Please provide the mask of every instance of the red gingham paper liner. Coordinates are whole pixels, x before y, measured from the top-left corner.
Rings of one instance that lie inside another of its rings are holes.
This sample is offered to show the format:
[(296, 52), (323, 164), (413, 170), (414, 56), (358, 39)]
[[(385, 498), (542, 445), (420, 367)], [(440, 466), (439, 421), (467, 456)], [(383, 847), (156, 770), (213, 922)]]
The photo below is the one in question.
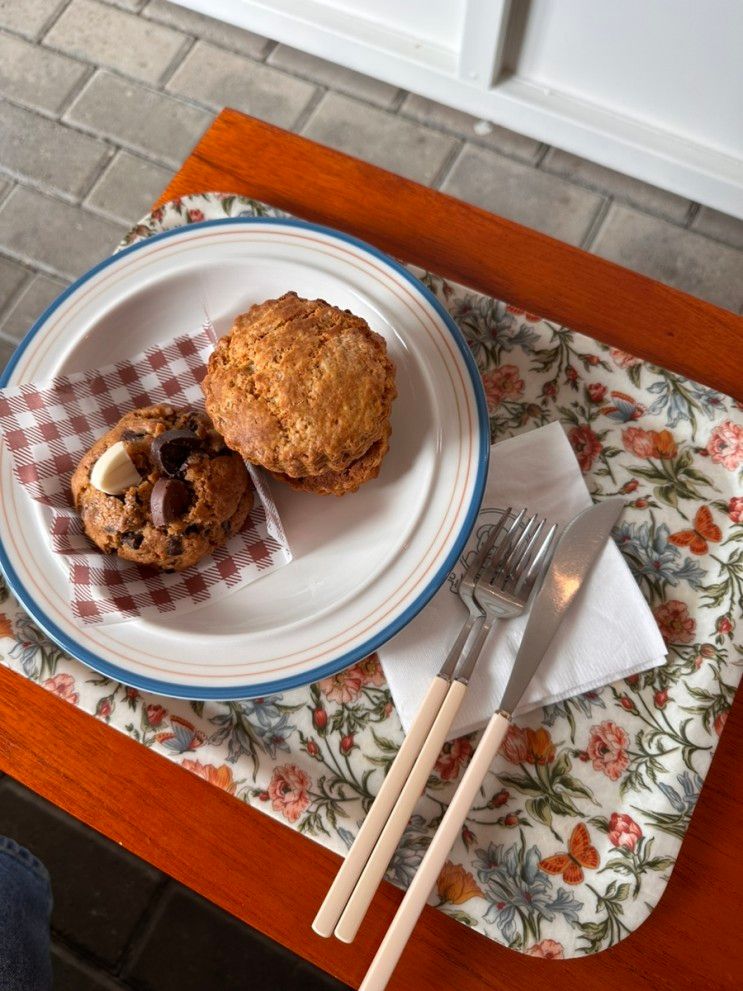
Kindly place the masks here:
[(73, 615), (84, 623), (110, 623), (150, 613), (186, 612), (207, 602), (224, 591), (239, 588), (291, 561), (291, 554), (273, 501), (260, 473), (250, 469), (256, 493), (255, 505), (241, 533), (191, 568), (181, 573), (163, 573), (102, 554), (85, 536), (80, 518), (71, 506), (69, 483), (74, 467), (94, 441), (131, 409), (163, 402), (179, 406), (204, 407), (200, 385), (213, 344), (213, 332), (208, 322), (202, 330), (177, 337), (164, 345), (153, 346), (134, 358), (101, 368), (59, 377), (43, 385), (28, 384), (0, 391), (0, 430), (11, 454), (15, 476), (30, 497), (46, 506), (52, 550), (66, 557), (70, 582), (70, 601)]

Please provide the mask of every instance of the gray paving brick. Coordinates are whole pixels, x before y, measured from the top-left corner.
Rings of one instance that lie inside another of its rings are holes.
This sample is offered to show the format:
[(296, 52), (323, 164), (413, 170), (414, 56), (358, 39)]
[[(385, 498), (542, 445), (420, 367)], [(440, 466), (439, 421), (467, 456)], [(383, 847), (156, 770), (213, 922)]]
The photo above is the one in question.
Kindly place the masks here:
[(0, 372), (2, 372), (7, 364), (15, 348), (15, 343), (0, 337)]
[(0, 332), (9, 338), (20, 341), (36, 320), (69, 283), (37, 272), (31, 279), (13, 302), (0, 323)]
[(169, 91), (191, 98), (219, 110), (228, 105), (249, 114), (286, 128), (291, 128), (315, 93), (315, 86), (260, 63), (252, 61), (204, 42), (197, 42), (166, 86)]
[(130, 962), (124, 969), (123, 978), (146, 991), (241, 991), (247, 987), (277, 991), (340, 991), (344, 986), (311, 966), (299, 966), (296, 956), (186, 889), (172, 884), (155, 911), (149, 931)]
[(105, 0), (103, 1), (131, 12), (137, 12), (141, 11), (147, 1), (148, 0)]
[(0, 26), (24, 35), (30, 38), (37, 38), (50, 23), (57, 13), (62, 9), (67, 0), (0, 0)]
[(463, 139), (486, 146), (505, 154), (530, 162), (535, 160), (542, 146), (538, 141), (494, 124), (487, 123), (460, 111), (415, 94), (408, 94), (399, 111), (401, 115), (413, 118), (421, 123), (448, 131)]
[(96, 967), (81, 959), (68, 948), (56, 942), (54, 942), (51, 949), (54, 991), (127, 991), (124, 985), (107, 975), (100, 967)]
[(665, 221), (638, 212), (628, 207), (613, 203), (591, 249), (594, 253), (736, 312), (743, 306), (743, 252), (704, 237), (700, 234), (677, 227)]
[(240, 53), (254, 59), (263, 59), (276, 43), (259, 35), (193, 11), (174, 3), (169, 3), (162, 0), (150, 0), (143, 12), (144, 16), (178, 29), (190, 35), (212, 42), (217, 45)]
[(692, 229), (726, 243), (734, 247), (743, 249), (743, 220), (703, 206), (692, 223)]
[(91, 185), (110, 155), (109, 147), (98, 139), (82, 134), (38, 114), (3, 101), (0, 105), (0, 129), (1, 167), (36, 184), (40, 184), (75, 198), (82, 196)]
[(662, 216), (681, 225), (686, 220), (691, 204), (689, 200), (631, 177), (555, 148), (551, 147), (540, 166), (544, 170), (602, 193), (608, 194), (648, 212)]
[(279, 44), (268, 57), (268, 64), (293, 73), (332, 89), (337, 90), (387, 109), (393, 105), (400, 91), (397, 87), (285, 45)]
[(159, 159), (174, 167), (178, 167), (211, 121), (212, 114), (187, 104), (182, 101), (102, 71), (94, 76), (66, 114), (67, 119), (87, 129), (105, 136), (134, 150)]
[(328, 92), (303, 130), (303, 134), (312, 139), (349, 153), (382, 167), (424, 183), (431, 183), (457, 145), (455, 139), (392, 115), (335, 92)]
[(11, 259), (0, 257), (0, 311), (4, 310), (21, 285), (27, 280), (29, 274), (27, 269)]
[(184, 36), (168, 27), (148, 21), (97, 0), (73, 0), (45, 37), (45, 44), (82, 58), (100, 66), (105, 66), (148, 82), (156, 82), (173, 62), (186, 43)]
[(51, 877), (54, 902), (51, 927), (67, 940), (83, 948), (95, 957), (111, 964), (116, 963), (143, 912), (160, 883), (160, 874), (121, 848), (73, 820), (58, 809), (6, 777), (0, 784), (0, 833), (10, 836), (27, 848), (44, 863)]
[(449, 194), (475, 204), (498, 215), (536, 229), (571, 244), (579, 245), (587, 233), (602, 202), (601, 196), (482, 148), (467, 146), (441, 187)]
[(8, 34), (0, 34), (0, 94), (24, 105), (54, 114), (59, 113), (72, 93), (89, 70), (76, 61)]
[(64, 276), (74, 278), (81, 274), (112, 251), (120, 240), (126, 228), (77, 207), (19, 185), (11, 193), (0, 208), (0, 230), (2, 234), (2, 247), (10, 254), (51, 269)]
[(86, 199), (86, 205), (127, 223), (134, 223), (146, 214), (172, 177), (171, 171), (124, 151), (119, 151)]

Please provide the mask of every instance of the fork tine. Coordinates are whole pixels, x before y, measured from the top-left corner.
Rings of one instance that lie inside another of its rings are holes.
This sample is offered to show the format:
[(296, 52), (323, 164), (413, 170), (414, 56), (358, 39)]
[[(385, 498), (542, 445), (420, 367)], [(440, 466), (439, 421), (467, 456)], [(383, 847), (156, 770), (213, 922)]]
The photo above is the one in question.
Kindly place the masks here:
[(525, 595), (530, 594), (532, 588), (541, 570), (553, 542), (557, 529), (557, 524), (552, 524), (541, 545), (535, 554), (525, 574), (517, 585), (514, 594), (521, 593)]
[[(491, 581), (493, 575), (500, 567), (504, 560), (510, 552), (513, 545), (513, 540), (516, 534), (526, 512), (524, 508), (516, 517), (507, 532), (506, 537), (496, 551), (492, 558), (488, 572)], [(484, 576), (480, 575), (481, 582)]]
[(537, 518), (536, 514), (527, 520), (518, 538), (510, 549), (503, 563), (500, 573), (501, 585), (505, 584), (513, 573), (513, 569), (521, 559), (523, 545), (527, 543), (533, 525)]
[(484, 544), (467, 570), (466, 577), (472, 580), (476, 580), (497, 538), (504, 526), (511, 512), (511, 507), (508, 507), (492, 530)]
[(509, 584), (514, 588), (518, 585), (527, 567), (530, 556), (545, 525), (546, 521), (543, 518), (537, 525), (531, 534), (528, 540), (518, 556), (519, 557), (512, 562), (508, 574), (503, 584), (504, 591)]

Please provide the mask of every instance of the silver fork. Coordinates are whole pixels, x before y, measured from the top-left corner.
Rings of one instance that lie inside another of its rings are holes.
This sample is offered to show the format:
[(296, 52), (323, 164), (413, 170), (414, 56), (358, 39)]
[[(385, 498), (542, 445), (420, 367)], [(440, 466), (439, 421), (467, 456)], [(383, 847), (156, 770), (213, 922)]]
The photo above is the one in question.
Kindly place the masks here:
[[(462, 703), (486, 638), (495, 620), (514, 617), (525, 609), (536, 580), (546, 562), (555, 527), (543, 536), (545, 523), (532, 516), (524, 525), (525, 509), (511, 523), (510, 508), (488, 537), (463, 579), (460, 592), (470, 611), (470, 616), (442, 668), (449, 684), (442, 702), (403, 785), (335, 928), (335, 936), (346, 943), (353, 940), (387, 868)], [(470, 649), (466, 651), (458, 668), (456, 662), (471, 630), (478, 621), (480, 625)]]

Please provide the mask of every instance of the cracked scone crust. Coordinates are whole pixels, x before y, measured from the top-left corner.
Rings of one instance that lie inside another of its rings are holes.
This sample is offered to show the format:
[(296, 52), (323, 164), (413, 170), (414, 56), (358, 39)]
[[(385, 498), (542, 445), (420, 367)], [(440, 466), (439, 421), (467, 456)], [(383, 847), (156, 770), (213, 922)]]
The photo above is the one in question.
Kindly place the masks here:
[(378, 476), (381, 464), (389, 448), (391, 429), (389, 422), (382, 437), (372, 445), (362, 456), (340, 472), (329, 471), (315, 476), (293, 477), (281, 473), (271, 472), (273, 477), (290, 485), (297, 490), (324, 495), (342, 496), (354, 492), (364, 483)]
[(243, 455), (244, 459), (293, 478), (343, 471), (383, 436), (396, 393), (393, 362), (388, 357), (384, 339), (370, 329), (364, 320), (319, 300), (304, 300), (291, 291), (278, 299), (258, 304), (237, 318), (229, 334), (220, 340), (211, 356), (203, 387), (208, 413), (229, 446)]
[[(134, 410), (127, 414), (87, 452), (73, 474), (71, 485), (74, 504), (81, 516), (85, 532), (101, 550), (139, 564), (177, 571), (185, 570), (240, 531), (253, 505), (252, 484), (241, 457), (229, 450), (206, 416), (191, 410), (177, 410), (166, 404)], [(188, 429), (199, 438), (199, 447), (189, 455), (177, 477), (188, 486), (190, 501), (185, 511), (165, 526), (155, 527), (150, 510), (150, 496), (154, 485), (163, 475), (154, 462), (150, 447), (156, 437), (170, 429)], [(90, 483), (92, 468), (103, 452), (118, 441), (122, 442), (143, 479), (119, 496), (105, 494)]]

